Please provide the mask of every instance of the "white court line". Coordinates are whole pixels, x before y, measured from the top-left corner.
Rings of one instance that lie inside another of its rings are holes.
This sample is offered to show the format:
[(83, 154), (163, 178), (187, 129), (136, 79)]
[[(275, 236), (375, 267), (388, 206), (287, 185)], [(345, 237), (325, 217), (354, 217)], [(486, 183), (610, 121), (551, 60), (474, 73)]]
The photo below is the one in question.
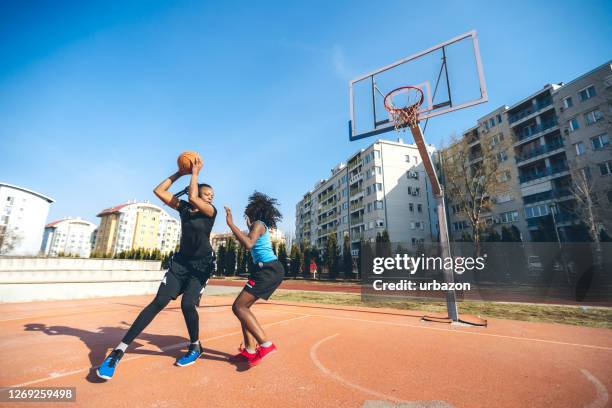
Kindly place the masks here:
[[(421, 329), (440, 331), (459, 334), (476, 335), (490, 337), (510, 339), (515, 340), (539, 342), (560, 345), (590, 348), (608, 351), (612, 351), (612, 347), (573, 343), (551, 340), (532, 338), (511, 336), (477, 332), (463, 331), (460, 329), (448, 329), (403, 323), (386, 322), (363, 319), (315, 314), (310, 314), (310, 316), (332, 319), (355, 321), (395, 326), (416, 328)], [(298, 313), (285, 311), (283, 313), (301, 315)], [(401, 317), (403, 315), (397, 315)]]
[(339, 336), (339, 332), (335, 334), (327, 337), (319, 341), (310, 348), (310, 358), (320, 371), (324, 374), (343, 384), (348, 387), (379, 398), (396, 402), (403, 402), (403, 401), (393, 396), (387, 395), (361, 386), (353, 383), (343, 378), (325, 367), (320, 361), (317, 356), (317, 351), (320, 345), (327, 341)]
[[(30, 316), (0, 320), (0, 323), (23, 320), (36, 319), (48, 318), (63, 317), (74, 316), (72, 315), (91, 314), (112, 312), (116, 312), (116, 310), (109, 309), (100, 310), (80, 311), (81, 312), (72, 311), (68, 313), (46, 315)], [(146, 304), (140, 305), (119, 304), (112, 302), (108, 302), (107, 305), (116, 306), (127, 306), (140, 307), (139, 311), (143, 309), (147, 306)], [(170, 308), (166, 307), (160, 313), (174, 312), (178, 312), (179, 307), (174, 307)], [(231, 305), (211, 305), (216, 308), (227, 307), (231, 307)], [(207, 304), (198, 308), (198, 310), (205, 310), (209, 308)]]
[[(318, 369), (328, 376), (348, 387), (379, 398), (392, 401), (399, 403), (400, 402), (405, 402), (393, 396), (384, 394), (364, 387), (347, 380), (324, 366), (317, 357), (317, 350), (323, 343), (340, 335), (337, 333), (321, 340), (314, 344), (310, 350), (310, 355), (311, 359)], [(594, 376), (587, 369), (579, 369), (588, 380), (594, 384), (596, 391), (596, 399), (584, 407), (586, 408), (605, 408), (609, 400), (609, 395), (605, 386)]]
[(584, 407), (587, 408), (602, 408), (606, 407), (609, 399), (609, 395), (607, 390), (603, 384), (593, 375), (589, 371), (585, 369), (581, 369), (582, 374), (590, 381), (593, 383), (596, 389), (596, 399), (589, 404)]
[[(64, 377), (91, 370), (92, 368), (96, 369), (100, 366), (98, 364), (97, 366), (78, 369), (73, 371), (56, 374), (51, 374), (46, 377), (10, 386), (8, 387), (23, 387), (39, 383), (58, 378)], [(300, 316), (275, 322), (264, 325), (261, 327), (269, 327), (284, 323), (306, 318), (312, 316), (308, 314), (302, 314)], [(202, 343), (206, 343), (223, 338), (233, 336), (238, 334), (242, 334), (242, 330), (229, 333), (209, 338), (202, 340)], [(183, 347), (189, 343), (187, 342), (183, 342), (174, 344), (161, 349), (161, 353)], [(131, 361), (146, 357), (150, 357), (150, 354), (143, 354), (128, 358), (122, 361)]]

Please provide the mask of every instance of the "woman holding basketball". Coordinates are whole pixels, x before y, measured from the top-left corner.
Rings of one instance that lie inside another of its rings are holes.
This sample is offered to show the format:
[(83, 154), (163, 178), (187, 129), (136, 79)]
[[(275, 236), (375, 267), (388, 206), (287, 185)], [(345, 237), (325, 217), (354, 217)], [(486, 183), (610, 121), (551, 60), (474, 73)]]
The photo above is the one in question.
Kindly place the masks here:
[(233, 360), (246, 360), (250, 367), (259, 364), (263, 358), (277, 350), (275, 345), (268, 338), (250, 308), (260, 298), (267, 300), (282, 282), (285, 274), (283, 266), (278, 260), (273, 251), (270, 237), (269, 228), (276, 228), (277, 222), (281, 220), (282, 216), (276, 207), (277, 200), (259, 192), (254, 192), (249, 198), (248, 204), (245, 210), (245, 217), (249, 231), (248, 235), (244, 233), (234, 224), (230, 208), (225, 207), (227, 224), (241, 244), (250, 251), (256, 268), (249, 278), (244, 288), (233, 303), (232, 310), (241, 323), (244, 341), (244, 347), (239, 348), (240, 352)]
[(187, 171), (181, 169), (163, 181), (154, 189), (154, 193), (166, 204), (179, 212), (182, 227), (179, 251), (172, 257), (168, 270), (161, 283), (156, 296), (150, 304), (143, 309), (119, 344), (107, 357), (97, 370), (97, 376), (108, 380), (112, 378), (116, 366), (133, 340), (146, 328), (157, 314), (167, 306), (169, 302), (182, 294), (181, 307), (190, 338), (190, 345), (187, 353), (175, 362), (179, 366), (194, 364), (203, 351), (199, 340), (199, 318), (196, 308), (201, 294), (213, 269), (213, 252), (210, 242), (210, 235), (218, 210), (211, 204), (214, 196), (212, 187), (207, 184), (198, 184), (198, 178), (202, 165), (201, 159), (196, 156), (191, 167), (191, 178), (188, 190), (189, 201), (182, 200), (168, 191), (169, 187)]

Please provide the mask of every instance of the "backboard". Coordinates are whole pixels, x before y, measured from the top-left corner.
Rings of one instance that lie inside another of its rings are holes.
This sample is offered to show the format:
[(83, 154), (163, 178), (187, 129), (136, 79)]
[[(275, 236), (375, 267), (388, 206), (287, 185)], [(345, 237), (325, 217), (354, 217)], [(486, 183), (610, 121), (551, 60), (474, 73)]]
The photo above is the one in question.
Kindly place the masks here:
[(389, 92), (404, 86), (417, 86), (424, 92), (424, 101), (419, 111), (419, 121), (485, 102), (488, 98), (476, 31), (470, 31), (357, 78), (350, 82), (350, 106), (349, 139), (352, 141), (394, 130), (394, 126), (384, 106), (384, 98)]

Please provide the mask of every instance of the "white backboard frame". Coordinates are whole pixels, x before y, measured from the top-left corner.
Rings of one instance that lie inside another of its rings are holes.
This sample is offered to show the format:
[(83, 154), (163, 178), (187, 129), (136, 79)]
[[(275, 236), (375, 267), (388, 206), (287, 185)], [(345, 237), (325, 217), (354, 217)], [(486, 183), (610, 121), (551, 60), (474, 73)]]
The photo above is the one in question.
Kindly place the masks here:
[[(364, 80), (369, 79), (374, 82), (374, 77), (379, 74), (405, 63), (413, 60), (468, 38), (472, 41), (476, 66), (480, 89), (480, 98), (461, 103), (457, 105), (451, 105), (434, 111), (430, 101), (429, 109), (424, 109), (420, 111), (419, 120), (423, 120), (483, 103), (488, 102), (488, 95), (480, 53), (477, 32), (472, 30), (434, 46), (388, 65), (359, 77), (349, 82), (350, 111), (349, 130), (349, 139), (353, 141), (394, 130), (394, 126), (392, 122), (377, 125), (375, 129), (360, 133), (356, 132), (354, 92), (353, 88), (355, 84)], [(407, 83), (402, 85), (408, 86), (413, 84)], [(428, 92), (428, 98), (432, 97), (430, 92)]]

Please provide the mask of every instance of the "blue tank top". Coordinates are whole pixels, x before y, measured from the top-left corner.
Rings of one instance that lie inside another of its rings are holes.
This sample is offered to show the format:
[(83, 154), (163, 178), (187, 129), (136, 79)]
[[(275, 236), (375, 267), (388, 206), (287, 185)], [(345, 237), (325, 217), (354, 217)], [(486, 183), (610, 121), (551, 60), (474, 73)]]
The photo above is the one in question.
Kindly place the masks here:
[(253, 261), (256, 264), (260, 262), (271, 262), (277, 260), (277, 258), (273, 251), (272, 245), (268, 228), (264, 223), (260, 221), (255, 221), (262, 223), (265, 228), (265, 232), (257, 240), (251, 249), (251, 253)]

